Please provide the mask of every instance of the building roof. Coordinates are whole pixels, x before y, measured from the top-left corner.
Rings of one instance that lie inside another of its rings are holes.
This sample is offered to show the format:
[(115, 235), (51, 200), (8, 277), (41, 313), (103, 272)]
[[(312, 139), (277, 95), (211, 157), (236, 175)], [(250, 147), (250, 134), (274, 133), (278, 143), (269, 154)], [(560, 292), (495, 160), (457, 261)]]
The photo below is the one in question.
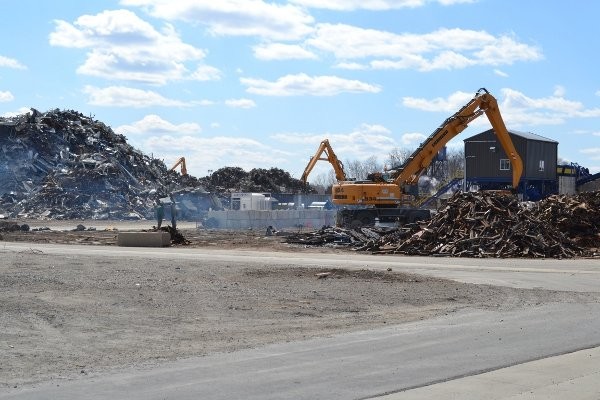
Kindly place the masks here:
[[(529, 132), (524, 132), (512, 130), (508, 130), (508, 132), (512, 135), (518, 136), (528, 140), (542, 141), (545, 142), (554, 143), (558, 144), (558, 142), (554, 140), (545, 137)], [(481, 134), (493, 131), (493, 129), (489, 129), (489, 130), (482, 132), (478, 134), (465, 139), (464, 138), (464, 142), (466, 142), (473, 138), (480, 135)]]
[(509, 130), (509, 134), (510, 133), (514, 135), (520, 136), (526, 139), (541, 141), (549, 142), (554, 143), (558, 143), (557, 141), (529, 132), (522, 132), (513, 130)]

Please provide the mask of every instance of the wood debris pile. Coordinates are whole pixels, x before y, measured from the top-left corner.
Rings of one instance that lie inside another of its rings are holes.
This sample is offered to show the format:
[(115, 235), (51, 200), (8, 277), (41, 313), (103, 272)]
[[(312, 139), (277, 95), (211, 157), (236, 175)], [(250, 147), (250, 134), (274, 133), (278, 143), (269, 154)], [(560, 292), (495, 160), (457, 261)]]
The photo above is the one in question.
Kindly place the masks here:
[(537, 257), (569, 258), (581, 254), (580, 249), (562, 232), (554, 228), (549, 221), (542, 220), (536, 213), (519, 203), (515, 197), (508, 195), (499, 195), (488, 191), (478, 193), (460, 193), (453, 196), (448, 203), (446, 208), (435, 216), (421, 229), (402, 242), (388, 242), (384, 236), (372, 250), (379, 253), (397, 253), (415, 255), (461, 256), (472, 257)]
[(600, 191), (582, 193), (575, 196), (556, 195), (539, 202), (535, 211), (538, 218), (547, 222), (552, 226), (565, 234), (574, 242), (579, 246), (585, 248), (596, 248), (600, 247)]
[(438, 256), (487, 257), (567, 258), (593, 255), (600, 246), (600, 192), (590, 193), (574, 196), (553, 196), (539, 203), (521, 203), (513, 196), (489, 192), (473, 193), (456, 193), (448, 202), (446, 207), (426, 223), (398, 228), (362, 228), (358, 231), (335, 228), (324, 228), (312, 234), (296, 235), (288, 238), (288, 243), (331, 245), (345, 245), (361, 251), (368, 251), (378, 254), (396, 254)]

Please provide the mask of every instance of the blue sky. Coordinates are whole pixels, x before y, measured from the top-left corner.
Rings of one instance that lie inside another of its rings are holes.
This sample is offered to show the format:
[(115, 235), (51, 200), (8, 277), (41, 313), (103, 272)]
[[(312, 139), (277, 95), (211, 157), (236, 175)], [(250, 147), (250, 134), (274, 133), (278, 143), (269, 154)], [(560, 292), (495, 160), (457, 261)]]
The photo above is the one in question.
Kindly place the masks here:
[[(328, 138), (341, 160), (363, 160), (376, 155), (381, 163), (394, 148), (411, 150), (470, 99), (481, 86), (487, 88), (498, 100), (507, 128), (534, 133), (559, 141), (559, 157), (600, 173), (600, 84), (595, 40), (600, 36), (599, 23), (600, 3), (591, 1), (443, 0), (89, 0), (83, 1), (3, 0), (3, 22), (0, 26), (0, 115), (8, 116), (27, 111), (31, 106), (43, 112), (55, 108), (76, 110), (105, 122), (137, 148), (172, 165), (178, 157), (185, 156), (191, 173), (198, 177), (225, 166), (238, 166), (245, 169), (279, 167), (298, 178), (321, 140)], [(491, 127), (482, 116), (448, 145), (462, 147), (462, 140)], [(326, 172), (332, 167), (320, 164), (313, 174)]]

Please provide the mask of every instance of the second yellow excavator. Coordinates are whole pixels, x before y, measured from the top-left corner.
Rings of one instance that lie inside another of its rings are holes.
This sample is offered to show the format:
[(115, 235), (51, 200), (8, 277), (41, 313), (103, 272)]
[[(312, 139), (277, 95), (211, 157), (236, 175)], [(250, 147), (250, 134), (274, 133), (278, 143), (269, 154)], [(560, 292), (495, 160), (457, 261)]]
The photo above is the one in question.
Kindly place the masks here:
[(412, 198), (409, 188), (416, 185), (420, 176), (424, 173), (438, 152), (454, 137), (460, 133), (474, 120), (485, 113), (501, 145), (511, 162), (513, 188), (517, 189), (523, 170), (523, 162), (512, 141), (499, 110), (497, 101), (485, 88), (477, 90), (475, 97), (453, 115), (444, 121), (411, 155), (401, 166), (386, 174), (377, 173), (372, 175), (372, 179), (359, 181), (347, 180), (342, 164), (337, 158), (327, 139), (323, 141), (314, 157), (310, 160), (301, 178), (306, 183), (309, 174), (318, 160), (330, 161), (334, 169), (337, 181), (332, 188), (332, 200), (335, 205), (347, 207), (338, 213), (338, 224), (345, 226), (373, 225), (376, 217), (381, 221), (394, 221), (405, 223), (429, 218), (429, 210), (407, 207), (408, 199)]
[(317, 151), (313, 157), (312, 156), (300, 179), (306, 184), (309, 175), (312, 170), (316, 164), (320, 160), (327, 161), (333, 166), (336, 179), (338, 182), (347, 180), (342, 162), (338, 159), (331, 146), (328, 139), (326, 139), (321, 142)]
[(186, 161), (184, 157), (180, 157), (177, 161), (169, 170), (170, 171), (176, 170), (175, 169), (179, 166), (181, 166), (180, 172), (181, 170), (181, 175), (183, 176), (187, 175), (187, 172)]

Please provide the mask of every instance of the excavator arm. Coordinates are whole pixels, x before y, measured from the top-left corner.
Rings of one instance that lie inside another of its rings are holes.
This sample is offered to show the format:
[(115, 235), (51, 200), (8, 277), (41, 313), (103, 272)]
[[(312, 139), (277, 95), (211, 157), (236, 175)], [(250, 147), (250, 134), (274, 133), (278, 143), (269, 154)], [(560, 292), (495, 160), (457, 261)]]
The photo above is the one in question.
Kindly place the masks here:
[(178, 159), (178, 160), (169, 170), (169, 171), (173, 171), (174, 170), (179, 166), (181, 166), (181, 175), (187, 175), (187, 171), (185, 158), (183, 157), (182, 157)]
[(502, 147), (511, 161), (512, 171), (512, 186), (517, 189), (523, 170), (523, 162), (515, 148), (498, 108), (497, 100), (485, 89), (483, 88), (478, 91), (473, 99), (452, 116), (445, 120), (443, 124), (438, 128), (420, 145), (397, 171), (393, 182), (398, 185), (416, 185), (420, 176), (424, 173), (438, 152), (453, 138), (464, 130), (474, 120), (485, 113)]
[(319, 147), (317, 151), (314, 156), (310, 158), (310, 160), (303, 173), (300, 179), (305, 183), (307, 183), (308, 176), (316, 164), (320, 160), (327, 161), (333, 166), (335, 175), (337, 181), (345, 181), (346, 177), (343, 166), (342, 162), (338, 159), (330, 145), (328, 139), (326, 139), (321, 142)]

